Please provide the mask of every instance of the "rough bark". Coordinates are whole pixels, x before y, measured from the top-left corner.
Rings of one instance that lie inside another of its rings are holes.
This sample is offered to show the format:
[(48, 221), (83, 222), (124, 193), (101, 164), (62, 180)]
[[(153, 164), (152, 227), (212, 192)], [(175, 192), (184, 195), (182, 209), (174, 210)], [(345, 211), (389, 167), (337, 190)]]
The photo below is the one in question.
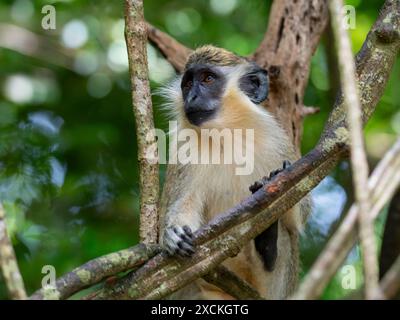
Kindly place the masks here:
[(304, 0), (292, 1), (286, 0), (284, 1), (273, 1), (268, 26), (268, 32), (258, 48), (252, 57), (258, 64), (268, 70), (271, 82), (268, 100), (265, 105), (267, 109), (275, 114), (292, 139), (299, 154), (302, 133), (303, 105), (304, 92), (308, 83), (311, 58), (315, 51), (328, 21), (327, 0)]
[(128, 52), (130, 75), (131, 79), (133, 108), (136, 124), (136, 132), (138, 144), (138, 154), (140, 178), (140, 236), (141, 242), (148, 244), (157, 243), (158, 239), (158, 209), (159, 187), (159, 174), (157, 144), (155, 135), (152, 104), (148, 71), (147, 48), (147, 28), (144, 19), (142, 0), (125, 0), (125, 34)]

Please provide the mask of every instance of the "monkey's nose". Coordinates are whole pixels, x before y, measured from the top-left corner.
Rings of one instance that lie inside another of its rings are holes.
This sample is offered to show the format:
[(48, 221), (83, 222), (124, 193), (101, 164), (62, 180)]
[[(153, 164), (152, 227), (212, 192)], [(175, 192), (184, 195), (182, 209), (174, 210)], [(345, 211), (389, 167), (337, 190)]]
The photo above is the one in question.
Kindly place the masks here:
[(198, 95), (195, 93), (189, 93), (188, 97), (187, 98), (187, 102), (190, 103), (195, 102), (196, 98), (197, 100)]

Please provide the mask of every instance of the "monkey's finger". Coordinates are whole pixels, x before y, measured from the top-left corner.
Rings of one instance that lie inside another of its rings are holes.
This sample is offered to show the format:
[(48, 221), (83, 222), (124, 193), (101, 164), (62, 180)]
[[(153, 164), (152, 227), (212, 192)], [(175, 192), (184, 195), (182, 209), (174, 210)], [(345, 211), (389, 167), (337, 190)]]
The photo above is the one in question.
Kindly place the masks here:
[(173, 255), (178, 247), (177, 243), (182, 240), (181, 239), (172, 229), (166, 229), (164, 237), (164, 246), (165, 248), (171, 255), (172, 253)]
[(257, 181), (249, 187), (249, 190), (253, 193), (254, 193), (260, 189), (263, 185), (263, 183), (259, 181)]
[(169, 239), (173, 242), (177, 244), (180, 240), (181, 242), (181, 236), (179, 235), (183, 233), (177, 228), (179, 227), (175, 227), (171, 229), (168, 229), (167, 234)]
[(189, 238), (193, 239), (194, 237), (193, 233), (190, 227), (186, 225), (183, 228), (184, 233), (185, 231), (185, 236), (186, 234)]
[(193, 246), (183, 241), (182, 241), (178, 243), (179, 250), (185, 253), (185, 255), (189, 256), (193, 254), (194, 254), (195, 251)]
[(183, 226), (185, 227), (174, 227), (173, 230), (178, 237), (185, 240), (187, 239), (187, 241), (191, 241), (192, 237), (193, 239), (193, 234), (188, 226)]
[(174, 232), (179, 236), (181, 240), (185, 242), (189, 245), (193, 247), (194, 246), (193, 239), (194, 241), (194, 236), (190, 228), (191, 227), (185, 226), (181, 228), (180, 227), (176, 227), (174, 228)]
[(172, 242), (171, 242), (167, 240), (165, 240), (164, 249), (169, 255), (173, 255), (177, 249), (177, 245)]
[(194, 244), (193, 237), (191, 237), (185, 234), (184, 234), (180, 235), (180, 236), (182, 240), (183, 241), (189, 244), (189, 245), (194, 246)]
[(269, 176), (269, 179), (273, 178), (275, 176), (281, 172), (281, 170), (275, 170), (271, 172)]
[(291, 166), (291, 162), (287, 160), (286, 159), (283, 163), (283, 169), (285, 169)]
[(182, 257), (190, 257), (194, 252), (194, 251), (192, 252), (181, 249), (178, 248), (178, 249), (174, 252), (178, 255)]

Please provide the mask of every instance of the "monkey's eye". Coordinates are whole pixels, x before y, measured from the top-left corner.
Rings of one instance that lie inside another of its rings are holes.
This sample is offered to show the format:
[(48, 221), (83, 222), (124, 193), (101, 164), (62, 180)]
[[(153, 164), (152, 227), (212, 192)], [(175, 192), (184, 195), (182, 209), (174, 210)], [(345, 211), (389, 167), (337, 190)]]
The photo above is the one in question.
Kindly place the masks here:
[(209, 84), (213, 82), (215, 80), (215, 76), (211, 74), (205, 74), (203, 79), (203, 83)]

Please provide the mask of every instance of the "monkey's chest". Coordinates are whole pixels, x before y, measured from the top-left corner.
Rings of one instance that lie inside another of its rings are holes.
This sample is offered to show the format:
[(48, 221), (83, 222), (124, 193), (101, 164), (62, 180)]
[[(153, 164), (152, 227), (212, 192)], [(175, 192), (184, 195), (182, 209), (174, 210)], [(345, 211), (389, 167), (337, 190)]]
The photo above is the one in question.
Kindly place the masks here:
[(210, 172), (208, 176), (211, 178), (205, 181), (207, 188), (206, 194), (207, 193), (205, 206), (205, 219), (208, 221), (220, 214), (231, 208), (247, 197), (251, 195), (249, 188), (254, 182), (262, 178), (263, 175), (258, 170), (249, 175), (243, 176), (235, 175), (232, 171), (221, 167)]

